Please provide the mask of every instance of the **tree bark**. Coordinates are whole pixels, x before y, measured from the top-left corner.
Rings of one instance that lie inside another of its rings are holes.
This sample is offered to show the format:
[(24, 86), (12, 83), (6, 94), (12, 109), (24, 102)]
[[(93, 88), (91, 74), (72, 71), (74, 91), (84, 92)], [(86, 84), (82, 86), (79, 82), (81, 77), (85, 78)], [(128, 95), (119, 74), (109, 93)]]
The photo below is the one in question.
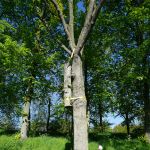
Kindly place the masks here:
[(74, 132), (74, 150), (88, 150), (88, 137), (87, 126), (88, 128), (87, 121), (87, 116), (86, 112), (87, 104), (85, 93), (84, 81), (83, 68), (83, 63), (80, 56), (79, 55), (75, 55), (73, 58), (72, 67), (72, 73), (73, 79), (72, 84), (73, 88), (72, 95), (73, 110)]
[(29, 97), (25, 97), (25, 99), (24, 106), (22, 107), (24, 107), (23, 110), (22, 126), (21, 129), (21, 139), (24, 139), (22, 140), (27, 139), (28, 135), (29, 119), (28, 121), (29, 117), (28, 119), (29, 115), (30, 109), (30, 98)]

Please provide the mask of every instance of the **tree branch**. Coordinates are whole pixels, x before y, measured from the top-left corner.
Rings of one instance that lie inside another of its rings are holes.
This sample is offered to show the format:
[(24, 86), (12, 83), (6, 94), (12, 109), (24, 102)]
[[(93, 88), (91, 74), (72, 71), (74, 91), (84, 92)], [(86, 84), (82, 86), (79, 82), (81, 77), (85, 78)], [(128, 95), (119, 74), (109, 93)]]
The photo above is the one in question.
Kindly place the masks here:
[(72, 53), (67, 47), (58, 40), (56, 41), (59, 43), (60, 43), (62, 48), (71, 55)]
[(80, 34), (77, 45), (76, 52), (74, 53), (79, 54), (85, 43), (91, 30), (92, 30), (92, 28), (96, 20), (101, 7), (104, 0), (99, 0), (99, 1), (98, 5), (94, 8), (95, 0), (90, 0), (89, 6), (89, 10), (88, 10), (84, 25)]
[(70, 34), (68, 30), (68, 26), (64, 18), (63, 12), (62, 11), (59, 6), (59, 5), (56, 0), (50, 0), (54, 5), (58, 12), (59, 17), (61, 20), (65, 31), (67, 35), (69, 40), (70, 40)]
[[(60, 40), (56, 39), (56, 42), (60, 44), (63, 49), (71, 55), (72, 53)], [(47, 31), (52, 32), (50, 29), (50, 28), (45, 20), (38, 15), (39, 18), (45, 27), (46, 27)]]
[(69, 30), (71, 38), (71, 42), (70, 40), (72, 46), (70, 46), (74, 48), (75, 46), (74, 32), (74, 20), (73, 7), (73, 0), (68, 0), (69, 4)]
[(105, 1), (103, 0), (99, 0), (99, 2), (97, 6), (96, 8), (95, 6), (95, 8), (92, 15), (92, 23), (94, 24), (98, 15), (103, 2)]
[(84, 25), (79, 36), (77, 44), (76, 52), (74, 52), (78, 54), (82, 48), (85, 40), (87, 36), (87, 32), (90, 28), (91, 24), (90, 26), (91, 23), (92, 15), (94, 7), (95, 1), (96, 0), (90, 0), (88, 8), (89, 8), (85, 19)]

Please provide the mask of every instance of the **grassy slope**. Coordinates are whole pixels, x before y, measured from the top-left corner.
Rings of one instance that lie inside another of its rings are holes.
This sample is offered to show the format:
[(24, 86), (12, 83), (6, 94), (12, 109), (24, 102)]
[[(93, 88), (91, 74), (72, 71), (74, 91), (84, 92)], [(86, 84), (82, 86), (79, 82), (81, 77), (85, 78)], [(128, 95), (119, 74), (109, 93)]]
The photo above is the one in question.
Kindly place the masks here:
[[(67, 150), (71, 149), (69, 147), (68, 140), (64, 138), (58, 137), (60, 138), (53, 137), (49, 137), (45, 136), (30, 138), (27, 140), (23, 142), (19, 140), (16, 139), (15, 136), (2, 135), (1, 137), (0, 135), (0, 150)], [(150, 145), (149, 145), (144, 142), (139, 141), (141, 140), (130, 140), (132, 141), (127, 140), (107, 139), (98, 139), (98, 141), (90, 141), (89, 144), (89, 150), (97, 150), (98, 148), (98, 143), (99, 143), (104, 146), (104, 150), (150, 150)], [(100, 140), (101, 142), (101, 143), (99, 142)]]

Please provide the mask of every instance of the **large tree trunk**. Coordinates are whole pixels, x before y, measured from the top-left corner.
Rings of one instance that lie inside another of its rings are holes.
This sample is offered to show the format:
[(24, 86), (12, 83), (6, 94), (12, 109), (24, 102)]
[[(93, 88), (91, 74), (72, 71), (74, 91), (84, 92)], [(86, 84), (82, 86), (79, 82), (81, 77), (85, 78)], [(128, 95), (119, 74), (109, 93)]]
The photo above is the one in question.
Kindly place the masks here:
[(26, 139), (28, 136), (28, 132), (29, 122), (28, 117), (29, 119), (30, 107), (30, 98), (29, 97), (25, 97), (25, 99), (24, 106), (22, 107), (24, 107), (23, 110), (22, 124), (21, 131), (21, 139)]
[(87, 117), (86, 113), (87, 103), (85, 95), (84, 79), (83, 70), (83, 64), (80, 56), (79, 55), (75, 55), (73, 59), (72, 66), (72, 74), (73, 78), (72, 85), (73, 90), (72, 93), (73, 113), (74, 129), (74, 150), (88, 150), (88, 135), (87, 126), (88, 128), (87, 121)]

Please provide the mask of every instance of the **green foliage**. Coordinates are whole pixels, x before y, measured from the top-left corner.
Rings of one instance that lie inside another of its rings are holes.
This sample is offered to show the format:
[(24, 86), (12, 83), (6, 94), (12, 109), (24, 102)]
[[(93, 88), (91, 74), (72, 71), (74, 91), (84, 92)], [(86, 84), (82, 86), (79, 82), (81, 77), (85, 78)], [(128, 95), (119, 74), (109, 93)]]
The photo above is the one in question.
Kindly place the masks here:
[(16, 41), (13, 36), (15, 35), (15, 29), (7, 22), (3, 20), (0, 20), (0, 24), (1, 28), (0, 33), (0, 70), (2, 73), (0, 76), (0, 90), (1, 94), (0, 96), (1, 106), (0, 104), (1, 116), (0, 123), (2, 127), (7, 126), (3, 124), (8, 124), (7, 129), (10, 129), (15, 128), (15, 123), (14, 116), (18, 117), (20, 114), (20, 106), (17, 104), (22, 100), (17, 98), (21, 96), (22, 96), (21, 88), (22, 84), (21, 85), (22, 80), (21, 80), (23, 75), (25, 74), (25, 70), (26, 70), (28, 66), (27, 65), (28, 58), (30, 55), (30, 49), (26, 48), (25, 44)]
[[(104, 122), (100, 127), (100, 116), (103, 118), (107, 116), (107, 113), (113, 113), (123, 117), (128, 113), (129, 123), (133, 123), (135, 118), (139, 118), (143, 124), (143, 88), (145, 82), (149, 83), (149, 52), (150, 42), (149, 38), (150, 32), (149, 23), (150, 15), (150, 7), (149, 0), (137, 1), (123, 0), (125, 1), (107, 1), (104, 6), (94, 27), (92, 33), (85, 46), (85, 51), (84, 56), (86, 72), (86, 91), (91, 117), (91, 122), (95, 128), (95, 134), (104, 127)], [(4, 20), (0, 20), (0, 72), (3, 72), (0, 76), (0, 101), (5, 104), (0, 106), (1, 115), (5, 114), (5, 117), (0, 117), (4, 127), (9, 128), (14, 125), (13, 120), (17, 115), (11, 115), (13, 110), (16, 113), (22, 105), (23, 98), (29, 94), (30, 98), (35, 104), (36, 110), (39, 114), (31, 114), (36, 118), (32, 123), (31, 127), (34, 132), (39, 131), (41, 127), (46, 126), (47, 106), (47, 101), (52, 93), (61, 100), (62, 94), (62, 64), (68, 55), (60, 50), (60, 43), (58, 44), (56, 40), (63, 41), (66, 46), (67, 41), (62, 28), (58, 20), (59, 18), (55, 8), (51, 1), (31, 0), (21, 1), (15, 0), (11, 1), (1, 0), (0, 5), (2, 14), (0, 14)], [(63, 105), (58, 103), (59, 99), (52, 98), (52, 104), (50, 108), (52, 121), (50, 121), (52, 130), (62, 134), (68, 133), (70, 122), (64, 119), (65, 111)], [(141, 139), (133, 141), (128, 141), (114, 140), (102, 141), (104, 145), (104, 149), (146, 149), (143, 144), (145, 140)], [(85, 13), (80, 8), (75, 5), (75, 23), (75, 39), (77, 39), (84, 19)], [(5, 149), (13, 148), (20, 149), (27, 149), (36, 147), (42, 139), (38, 139), (33, 145), (28, 141), (29, 145), (24, 148), (24, 143), (17, 141), (17, 144), (12, 142), (12, 146), (8, 143)], [(59, 5), (64, 14), (65, 19), (68, 24), (68, 18), (66, 17), (68, 10), (67, 1), (58, 0)], [(127, 127), (117, 126), (113, 131), (125, 133)], [(97, 149), (99, 143), (92, 142), (89, 149)], [(86, 6), (88, 2), (78, 0), (73, 3), (82, 3)], [(133, 132), (138, 135), (136, 128)], [(9, 20), (10, 24), (5, 20)], [(44, 139), (48, 141), (47, 137), (43, 137), (47, 139)], [(42, 147), (45, 148), (43, 143)], [(20, 115), (20, 110), (18, 114)]]
[(143, 143), (148, 143), (148, 140), (146, 136), (139, 136), (138, 139), (140, 141)]
[(9, 32), (14, 32), (15, 30), (8, 22), (4, 20), (0, 20), (0, 33), (1, 37), (0, 41), (3, 37), (4, 36), (5, 38), (6, 34), (5, 36), (4, 32), (11, 33)]
[(15, 41), (11, 41), (13, 40), (9, 37), (7, 37), (7, 40), (6, 38), (4, 43), (0, 43), (1, 55), (1, 59), (3, 60), (1, 60), (3, 64), (7, 69), (7, 70), (17, 68), (15, 69), (19, 69), (21, 66), (23, 61), (22, 58), (27, 56), (29, 53), (29, 49), (25, 48), (25, 46), (24, 45), (20, 45)]

